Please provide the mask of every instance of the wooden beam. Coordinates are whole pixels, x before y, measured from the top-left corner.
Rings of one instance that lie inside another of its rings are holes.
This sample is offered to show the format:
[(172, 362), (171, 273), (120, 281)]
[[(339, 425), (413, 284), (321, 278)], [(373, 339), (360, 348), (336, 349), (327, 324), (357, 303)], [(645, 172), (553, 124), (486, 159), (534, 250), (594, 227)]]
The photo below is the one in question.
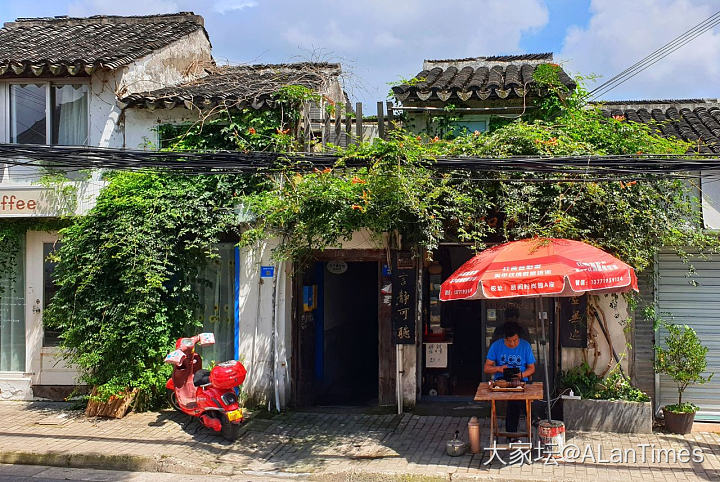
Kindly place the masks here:
[(358, 144), (363, 142), (363, 120), (362, 103), (357, 101), (355, 110), (356, 112), (356, 141)]
[(385, 135), (384, 123), (383, 106), (383, 101), (379, 101), (377, 104), (377, 116), (378, 130), (378, 134), (381, 139), (384, 139)]
[(346, 123), (345, 128), (345, 134), (346, 146), (350, 144), (351, 142), (352, 120), (352, 115), (351, 117), (352, 111), (349, 103), (346, 107), (346, 114), (345, 119)]
[(388, 129), (387, 128), (388, 133), (393, 129), (394, 125), (393, 104), (390, 100), (386, 102), (387, 111)]

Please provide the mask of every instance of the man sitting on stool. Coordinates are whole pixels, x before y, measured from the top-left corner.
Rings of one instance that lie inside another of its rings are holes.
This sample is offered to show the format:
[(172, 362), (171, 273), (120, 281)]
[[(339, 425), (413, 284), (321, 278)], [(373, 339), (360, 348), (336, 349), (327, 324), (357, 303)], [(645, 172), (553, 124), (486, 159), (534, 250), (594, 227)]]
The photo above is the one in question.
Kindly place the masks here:
[[(489, 348), (484, 368), (484, 373), (494, 375), (494, 379), (503, 378), (503, 371), (507, 368), (516, 368), (520, 371), (516, 376), (527, 382), (529, 377), (535, 372), (535, 359), (531, 346), (526, 340), (520, 339), (519, 334), (522, 328), (515, 322), (509, 321), (503, 324), (503, 338), (496, 340)], [(506, 432), (517, 432), (520, 413), (522, 409), (524, 402), (520, 400), (508, 401), (506, 413)]]

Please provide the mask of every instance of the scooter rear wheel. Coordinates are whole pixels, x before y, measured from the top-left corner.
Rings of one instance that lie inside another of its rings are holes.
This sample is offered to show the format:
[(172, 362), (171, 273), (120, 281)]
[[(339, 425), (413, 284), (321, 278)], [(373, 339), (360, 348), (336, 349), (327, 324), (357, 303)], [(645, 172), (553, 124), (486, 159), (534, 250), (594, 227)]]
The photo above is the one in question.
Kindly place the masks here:
[(239, 435), (240, 425), (239, 423), (234, 423), (230, 421), (225, 413), (219, 412), (215, 412), (220, 419), (221, 423), (221, 436), (225, 439), (231, 442), (237, 440)]

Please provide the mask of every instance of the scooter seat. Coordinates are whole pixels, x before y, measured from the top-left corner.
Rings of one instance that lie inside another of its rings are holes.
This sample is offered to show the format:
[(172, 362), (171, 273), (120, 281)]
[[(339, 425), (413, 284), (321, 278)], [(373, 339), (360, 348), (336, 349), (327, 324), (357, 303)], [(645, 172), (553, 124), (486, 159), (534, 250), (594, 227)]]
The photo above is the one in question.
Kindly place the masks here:
[(210, 384), (210, 370), (200, 369), (194, 373), (193, 380), (193, 384), (197, 387)]

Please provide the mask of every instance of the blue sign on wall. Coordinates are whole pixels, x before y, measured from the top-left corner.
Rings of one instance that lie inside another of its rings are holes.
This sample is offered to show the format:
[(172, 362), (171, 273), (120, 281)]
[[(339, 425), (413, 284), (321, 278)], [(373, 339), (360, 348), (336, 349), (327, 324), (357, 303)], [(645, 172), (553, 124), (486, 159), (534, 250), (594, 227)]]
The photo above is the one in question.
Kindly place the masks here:
[(261, 270), (260, 274), (261, 278), (273, 278), (274, 276), (274, 266), (261, 266)]

